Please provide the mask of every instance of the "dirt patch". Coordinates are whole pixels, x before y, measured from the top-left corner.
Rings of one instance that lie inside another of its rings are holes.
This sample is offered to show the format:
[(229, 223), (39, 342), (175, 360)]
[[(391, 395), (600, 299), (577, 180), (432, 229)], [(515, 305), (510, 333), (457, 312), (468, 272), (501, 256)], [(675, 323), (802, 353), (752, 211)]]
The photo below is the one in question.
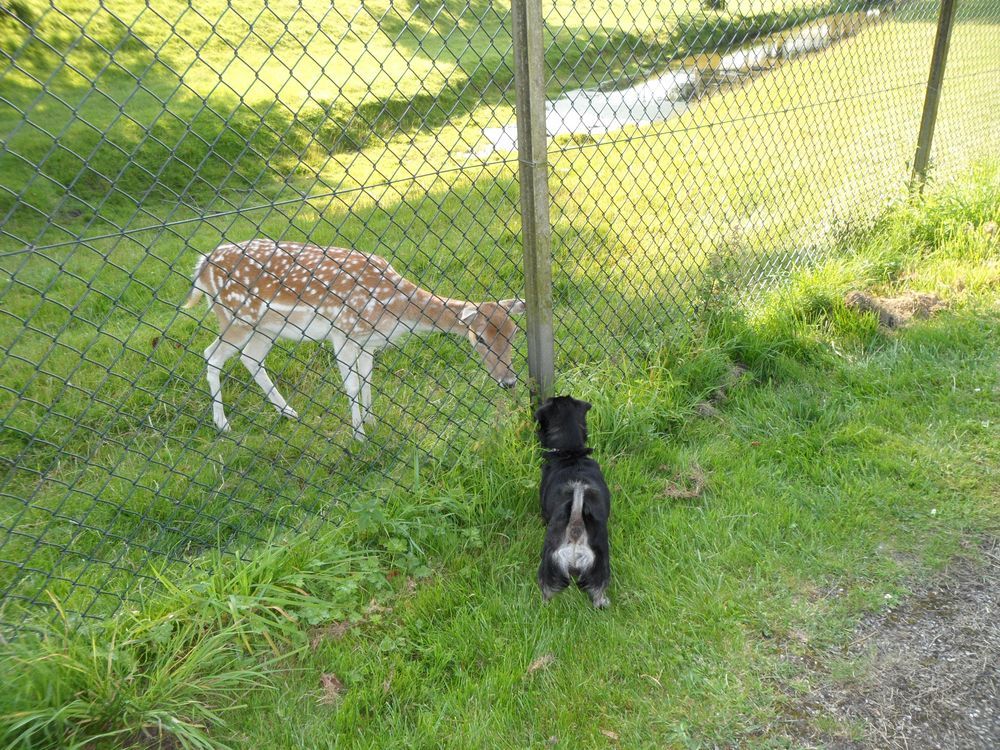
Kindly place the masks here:
[(722, 416), (718, 408), (729, 400), (729, 392), (746, 379), (753, 378), (748, 369), (738, 362), (730, 365), (720, 384), (708, 396), (707, 400), (695, 404), (694, 409), (695, 413), (702, 417), (709, 418), (716, 418)]
[[(776, 733), (807, 747), (834, 748), (838, 750), (931, 750), (986, 750), (1000, 747), (1000, 553), (993, 539), (983, 549), (987, 564), (957, 560), (936, 581), (922, 586), (900, 604), (863, 621), (850, 645), (843, 650), (810, 658), (788, 657), (808, 665), (809, 682), (816, 686), (803, 697), (789, 702), (780, 723), (785, 729)], [(837, 671), (850, 677), (830, 675), (830, 664), (852, 665)]]
[[(690, 470), (689, 476), (685, 477), (676, 472), (663, 490), (663, 496), (670, 499), (695, 499), (701, 496), (706, 486), (707, 476), (698, 464), (693, 464)], [(667, 471), (667, 466), (661, 466), (660, 471)]]
[[(373, 598), (361, 616), (351, 620), (336, 621), (325, 625), (313, 628), (309, 632), (309, 641), (311, 649), (315, 651), (328, 641), (338, 641), (345, 637), (350, 630), (374, 622), (381, 621), (383, 615), (392, 613), (391, 607), (381, 605)], [(411, 592), (415, 589), (415, 585), (411, 589), (409, 585), (413, 579), (407, 578), (407, 589)]]
[(530, 675), (539, 670), (547, 668), (557, 660), (553, 654), (545, 654), (535, 659), (527, 668), (526, 675)]
[(338, 702), (345, 689), (344, 683), (340, 680), (338, 676), (332, 673), (324, 673), (320, 675), (321, 693), (319, 699), (319, 703), (325, 705), (333, 705)]
[(845, 297), (845, 306), (860, 312), (872, 312), (878, 316), (880, 325), (887, 328), (898, 328), (904, 326), (913, 319), (925, 319), (948, 306), (938, 295), (914, 292), (909, 292), (899, 297), (888, 298), (878, 297), (859, 291), (851, 291)]

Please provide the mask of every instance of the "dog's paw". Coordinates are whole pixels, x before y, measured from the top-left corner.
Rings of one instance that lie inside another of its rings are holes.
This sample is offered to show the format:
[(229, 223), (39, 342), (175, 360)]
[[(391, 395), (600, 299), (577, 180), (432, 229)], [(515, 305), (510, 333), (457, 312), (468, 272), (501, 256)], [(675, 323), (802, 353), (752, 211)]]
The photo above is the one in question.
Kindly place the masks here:
[(602, 591), (591, 595), (593, 606), (598, 609), (603, 609), (610, 606), (610, 600), (605, 593)]

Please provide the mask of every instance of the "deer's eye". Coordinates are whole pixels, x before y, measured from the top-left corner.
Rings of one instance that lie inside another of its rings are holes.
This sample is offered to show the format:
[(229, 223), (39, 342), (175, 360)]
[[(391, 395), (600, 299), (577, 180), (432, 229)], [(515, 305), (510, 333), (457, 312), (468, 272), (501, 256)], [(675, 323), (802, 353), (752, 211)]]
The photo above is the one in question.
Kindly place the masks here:
[(481, 345), (488, 348), (489, 344), (487, 340), (481, 335), (477, 333), (476, 338), (476, 344)]

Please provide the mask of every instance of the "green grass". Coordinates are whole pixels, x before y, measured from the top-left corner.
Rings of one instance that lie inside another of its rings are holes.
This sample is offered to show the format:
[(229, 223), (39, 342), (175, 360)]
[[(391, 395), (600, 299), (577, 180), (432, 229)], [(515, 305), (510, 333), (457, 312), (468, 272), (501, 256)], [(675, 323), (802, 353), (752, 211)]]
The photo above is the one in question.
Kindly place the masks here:
[(214, 748), (222, 746), (207, 730), (222, 724), (224, 712), (234, 710), (245, 693), (269, 688), (273, 666), (303, 647), (306, 626), (355, 612), (359, 593), (385, 587), (385, 579), (376, 575), (372, 559), (345, 552), (339, 537), (328, 532), (318, 538), (274, 539), (269, 546), (254, 550), (252, 561), (244, 562), (231, 555), (206, 555), (182, 580), (162, 580), (163, 587), (140, 608), (128, 610), (105, 622), (77, 629), (64, 614), (61, 630), (50, 625), (35, 633), (25, 633), (0, 653), (0, 675), (17, 688), (0, 700), (0, 741), (7, 747), (93, 748), (97, 742), (116, 747), (168, 744), (185, 748)]
[[(7, 132), (26, 119), (7, 146), (28, 161), (6, 154), (1, 163), (7, 187), (21, 189), (38, 163), (45, 177), (31, 186), (27, 196), (37, 211), (21, 209), (22, 218), (35, 220), (54, 208), (74, 219), (86, 214), (96, 228), (114, 225), (106, 209), (148, 211), (152, 203), (220, 207), (281, 194), (289, 182), (298, 189), (340, 185), (350, 171), (336, 155), (384, 147), (386, 139), (403, 148), (417, 132), (457, 131), (510, 115), (513, 95), (508, 5), (490, 1), (428, 3), (245, 3), (237, 7), (214, 0), (194, 8), (116, 0), (96, 8), (84, 2), (61, 2), (58, 11), (36, 12), (32, 35), (10, 17), (0, 28), (1, 48), (17, 55), (18, 65), (4, 76), (9, 104), (0, 113), (0, 130)], [(573, 2), (556, 2), (549, 11), (547, 59), (553, 72), (552, 93), (642, 69), (663, 67), (670, 59), (707, 45), (726, 45), (765, 29), (781, 29), (825, 12), (811, 3), (764, 0), (732, 12), (691, 15), (698, 3), (659, 3), (634, 14), (622, 3), (599, 3), (581, 12)], [(0, 209), (12, 206), (12, 194), (0, 194)], [(714, 30), (708, 39), (698, 35), (705, 25)], [(62, 147), (48, 151), (53, 136)]]
[(212, 705), (266, 685), (267, 673), (262, 664), (247, 663), (234, 642), (234, 632), (206, 635), (184, 625), (168, 632), (157, 642), (134, 636), (118, 622), (90, 639), (55, 634), (30, 638), (5, 652), (1, 668), (6, 679), (19, 685), (18, 694), (6, 698), (1, 737), (8, 746), (82, 748), (101, 742), (113, 747), (136, 746), (163, 736), (175, 737), (179, 747), (188, 748), (211, 748), (220, 746), (205, 730), (206, 725), (221, 722), (220, 712)]
[[(322, 347), (278, 347), (268, 365), (302, 420), (281, 422), (237, 366), (224, 384), (235, 432), (221, 437), (210, 425), (200, 352), (215, 335), (213, 320), (178, 311), (196, 257), (220, 241), (264, 234), (375, 250), (429, 289), (475, 299), (511, 297), (523, 288), (515, 162), (471, 160), (484, 128), (511, 120), (505, 7), (488, 2), (404, 5), (307, 3), (294, 15), (278, 5), (199, 3), (197, 11), (123, 0), (59, 3), (60, 14), (10, 1), (0, 19), (0, 47), (18, 51), (30, 22), (37, 33), (4, 76), (0, 201), (0, 456), (6, 473), (0, 496), (2, 622), (18, 622), (55, 597), (73, 629), (80, 613), (99, 623), (120, 606), (120, 593), (147, 603), (134, 621), (130, 612), (78, 635), (48, 633), (3, 669), (32, 677), (2, 705), (55, 744), (164, 726), (191, 746), (224, 740), (235, 746), (321, 746), (342, 735), (359, 745), (540, 746), (550, 736), (588, 747), (616, 732), (625, 744), (679, 746), (752, 732), (774, 714), (772, 639), (801, 626), (821, 642), (900, 580), (901, 565), (883, 550), (918, 550), (915, 564), (943, 559), (959, 534), (994, 523), (987, 501), (994, 430), (996, 239), (982, 229), (997, 216), (997, 166), (980, 166), (965, 184), (946, 184), (997, 142), (1000, 88), (982, 85), (998, 61), (989, 2), (964, 3), (953, 42), (933, 157), (938, 190), (872, 224), (906, 189), (938, 5), (921, 0), (833, 47), (706, 98), (669, 123), (552, 145), (550, 154), (560, 386), (594, 401), (594, 437), (615, 489), (616, 608), (599, 621), (571, 594), (542, 611), (533, 588), (536, 470), (523, 393), (498, 393), (460, 342), (433, 336), (384, 353), (375, 370), (377, 426), (367, 447), (353, 447), (333, 355)], [(602, 3), (586, 7), (558, 0), (548, 12), (550, 92), (634, 76), (710, 44), (716, 48), (826, 12), (825, 4), (761, 0), (703, 16), (698, 5)], [(891, 337), (847, 313), (838, 300), (848, 286), (936, 289), (955, 303), (947, 316)], [(365, 623), (273, 676), (284, 698), (252, 693), (224, 727), (216, 708), (241, 702), (211, 694), (263, 673), (262, 654), (298, 652), (308, 623), (334, 619)], [(314, 535), (320, 527), (336, 558), (257, 553), (242, 567), (207, 558), (228, 577), (183, 573), (219, 546), (251, 547), (280, 527)], [(694, 420), (693, 409), (736, 360), (751, 366), (755, 381), (735, 394), (720, 423)], [(742, 315), (729, 299), (833, 249), (834, 256)], [(662, 498), (663, 487), (698, 464), (711, 474), (706, 496), (683, 503)], [(316, 705), (319, 675), (334, 671), (347, 687), (335, 709)], [(602, 708), (598, 725), (559, 699), (582, 684)], [(364, 610), (368, 594), (392, 590), (392, 616)], [(848, 584), (844, 602), (817, 595), (830, 580)], [(548, 653), (557, 660), (527, 676), (527, 665)], [(701, 323), (676, 322), (696, 303)]]
[[(489, 119), (475, 116), (349, 152), (277, 153), (268, 162), (283, 180), (274, 190), (254, 181), (277, 137), (234, 101), (213, 104), (223, 117), (201, 109), (211, 59), (199, 63), (168, 108), (143, 94), (129, 100), (136, 83), (126, 72), (140, 66), (165, 25), (145, 12), (132, 39), (110, 13), (131, 23), (139, 7), (126, 3), (97, 10), (90, 28), (123, 62), (96, 76), (102, 95), (82, 83), (108, 61), (94, 44), (65, 54), (80, 73), (58, 73), (51, 90), (84, 114), (102, 128), (124, 108), (122, 143), (134, 144), (139, 130), (162, 128), (163, 149), (138, 158), (146, 173), (104, 143), (91, 161), (128, 193), (97, 206), (107, 186), (95, 175), (89, 207), (46, 180), (6, 222), (0, 257), (0, 415), (0, 456), (16, 465), (5, 478), (0, 511), (5, 559), (0, 579), (24, 600), (44, 602), (51, 589), (70, 611), (101, 615), (115, 608), (139, 572), (167, 557), (183, 561), (227, 538), (246, 544), (276, 526), (296, 528), (316, 514), (340, 524), (415, 482), (423, 467), (462, 461), (486, 423), (523, 408), (523, 393), (499, 394), (460, 342), (433, 336), (384, 353), (375, 369), (377, 425), (370, 444), (353, 454), (345, 404), (331, 352), (319, 347), (279, 347), (267, 364), (302, 420), (281, 422), (237, 364), (224, 387), (236, 432), (220, 437), (211, 425), (200, 353), (215, 335), (215, 321), (179, 311), (196, 256), (225, 238), (242, 239), (260, 234), (353, 246), (387, 255), (410, 277), (443, 293), (475, 299), (511, 297), (523, 288), (514, 164), (472, 165), (455, 150), (470, 148)], [(909, 3), (903, 13), (825, 51), (703, 101), (667, 124), (609, 135), (579, 146), (554, 147), (551, 153), (558, 366), (642, 358), (660, 349), (663, 328), (698, 295), (706, 269), (743, 264), (733, 283), (781, 275), (789, 262), (819, 253), (901, 195), (914, 142), (933, 31), (934, 3)], [(1000, 88), (974, 86), (996, 61), (997, 46), (983, 43), (985, 5), (966, 5), (948, 67), (958, 93), (972, 86), (975, 94), (942, 103), (937, 170), (943, 178), (994, 143)], [(45, 97), (9, 146), (40, 162), (64, 126), (71, 126), (51, 155), (53, 176), (77, 175), (69, 150), (88, 153), (96, 136), (62, 104)], [(35, 45), (23, 55), (23, 69), (37, 78), (49, 74), (73, 29), (53, 18), (38, 21), (56, 52)], [(247, 192), (251, 184), (273, 196), (336, 186), (359, 191), (272, 208)], [(217, 94), (259, 103), (262, 84), (236, 65)], [(566, 26), (597, 33), (600, 16), (621, 15), (622, 5), (578, 17), (566, 6)], [(279, 63), (249, 40), (245, 56), (267, 81)], [(159, 54), (179, 71), (191, 61), (176, 38)], [(27, 77), (4, 93), (19, 108), (34, 95)], [(143, 226), (154, 229), (80, 243), (78, 236)], [(17, 187), (25, 166), (4, 163), (4, 186)], [(236, 215), (206, 217), (205, 211), (246, 202), (252, 207)], [(199, 43), (207, 30), (190, 13), (188, 38)], [(274, 106), (302, 109), (291, 86)], [(22, 241), (69, 244), (24, 254)], [(4, 105), (2, 131), (21, 119), (15, 107)], [(798, 5), (761, 5), (745, 12), (792, 12)], [(239, 34), (235, 9), (228, 16), (219, 34)], [(68, 16), (83, 19), (93, 6), (65, 4)], [(266, 141), (255, 153), (245, 152), (250, 132)], [(405, 543), (410, 567), (419, 568), (420, 552)], [(8, 598), (4, 619), (16, 620), (17, 599)], [(471, 50), (486, 55), (484, 38), (474, 35)], [(640, 17), (629, 34), (657, 26)], [(298, 182), (292, 163), (312, 170)], [(526, 371), (521, 340), (515, 366)], [(387, 187), (385, 177), (416, 179)], [(222, 203), (201, 200), (219, 188)], [(164, 168), (153, 185), (147, 167)], [(178, 84), (166, 76), (164, 96)]]
[[(410, 498), (417, 505), (442, 493), (465, 496), (476, 543), (436, 547), (431, 578), (395, 604), (392, 618), (326, 643), (280, 684), (279, 697), (263, 696), (233, 718), (233, 741), (246, 746), (431, 747), (544, 747), (551, 736), (566, 746), (605, 746), (612, 731), (625, 747), (767, 746), (781, 738), (759, 737), (788, 699), (781, 687), (798, 677), (779, 655), (786, 648), (814, 656), (846, 636), (857, 614), (884, 606), (884, 594), (904, 595), (906, 577), (933, 570), (962, 548), (962, 538), (996, 530), (995, 481), (1000, 322), (996, 315), (1000, 252), (995, 224), (1000, 211), (996, 169), (987, 169), (969, 186), (945, 189), (914, 208), (903, 204), (867, 231), (850, 236), (833, 257), (743, 314), (719, 299), (702, 323), (672, 330), (643, 365), (586, 367), (562, 378), (559, 390), (592, 400), (592, 439), (615, 496), (612, 537), (615, 577), (611, 611), (597, 614), (579, 593), (567, 592), (543, 608), (533, 578), (540, 539), (531, 428), (522, 416), (474, 447), (475, 465), (440, 466)], [(874, 319), (844, 309), (843, 294), (858, 286), (888, 295), (904, 289), (937, 292), (952, 304), (948, 313), (898, 333), (880, 332)], [(718, 420), (697, 418), (692, 407), (721, 381), (730, 362), (748, 365), (753, 381), (736, 388)], [(663, 494), (667, 483), (688, 476), (697, 465), (710, 477), (702, 497), (673, 501)], [(335, 672), (346, 690), (334, 710), (316, 704), (319, 673)], [(532, 672), (531, 664), (548, 654), (555, 660)]]
[[(58, 10), (35, 13), (32, 33), (8, 16), (0, 27), (0, 46), (18, 61), (4, 74), (6, 104), (0, 111), (0, 132), (10, 133), (0, 164), (8, 190), (0, 191), (0, 210), (15, 209), (5, 229), (12, 244), (47, 244), (71, 237), (73, 227), (85, 226), (90, 234), (152, 224), (163, 213), (175, 217), (374, 183), (455, 164), (450, 152), (467, 151), (482, 127), (512, 121), (513, 79), (507, 5), (490, 1), (431, 3), (244, 3), (238, 8), (214, 0), (194, 8), (116, 0), (97, 7), (80, 1), (60, 3)], [(725, 11), (703, 13), (696, 2), (647, 4), (639, 14), (622, 2), (600, 2), (583, 9), (562, 0), (547, 7), (546, 59), (551, 75), (549, 94), (658, 70), (689, 54), (724, 49), (830, 12), (854, 10), (858, 2), (820, 3), (805, 0), (752, 0)], [(26, 188), (23, 205), (15, 205), (15, 194)], [(45, 217), (57, 220), (38, 232)]]
[[(592, 401), (591, 439), (614, 494), (612, 607), (597, 613), (581, 593), (568, 589), (545, 608), (533, 579), (542, 532), (537, 514), (537, 459), (531, 425), (523, 409), (507, 411), (456, 454), (410, 465), (406, 486), (385, 492), (383, 503), (357, 506), (355, 515), (316, 538), (294, 537), (246, 554), (247, 562), (213, 557), (145, 605), (59, 648), (72, 655), (98, 635), (122, 628), (124, 642), (163, 627), (169, 635), (186, 623), (215, 639), (220, 654), (241, 654), (233, 670), (265, 667), (270, 687), (233, 697), (194, 685), (195, 703), (175, 715), (215, 742), (235, 747), (545, 747), (553, 736), (559, 745), (645, 747), (784, 746), (775, 721), (808, 678), (781, 654), (789, 651), (815, 659), (848, 637), (859, 615), (885, 606), (885, 595), (905, 596), (907, 580), (936, 571), (956, 553), (969, 554), (965, 540), (998, 531), (995, 497), (999, 414), (1000, 167), (987, 163), (959, 181), (930, 189), (922, 200), (901, 202), (866, 227), (846, 231), (821, 262), (751, 304), (737, 303), (723, 273), (700, 285), (700, 316), (664, 329), (655, 347), (626, 364), (592, 363), (562, 374), (558, 389)], [(71, 690), (54, 689), (41, 700), (34, 677), (0, 699), (5, 715), (12, 705), (41, 704), (49, 746), (58, 746), (58, 730), (84, 742), (96, 725), (134, 735), (156, 718), (139, 710), (110, 720), (103, 673), (88, 666)], [(846, 310), (843, 295), (856, 287), (889, 296), (905, 290), (935, 292), (949, 303), (948, 311), (895, 333), (880, 330), (874, 317)], [(750, 376), (731, 389), (718, 418), (701, 418), (694, 407), (723, 382), (733, 362), (747, 367)], [(671, 499), (667, 486), (687, 482), (698, 467), (708, 476), (701, 496)], [(343, 688), (332, 695), (323, 689), (324, 675), (334, 675)]]

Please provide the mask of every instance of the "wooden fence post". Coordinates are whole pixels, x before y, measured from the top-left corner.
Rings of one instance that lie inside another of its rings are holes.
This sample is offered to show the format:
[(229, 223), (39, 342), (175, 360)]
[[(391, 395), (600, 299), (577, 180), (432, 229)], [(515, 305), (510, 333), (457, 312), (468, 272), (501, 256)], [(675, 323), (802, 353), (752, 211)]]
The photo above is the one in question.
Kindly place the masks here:
[(941, 4), (930, 69), (910, 184), (911, 190), (922, 190), (929, 161), (939, 102), (957, 0), (941, 0)]
[(516, 111), (519, 172), (519, 188), (524, 256), (524, 271), (527, 314), (528, 361), (532, 395), (536, 403), (552, 395), (554, 375), (554, 350), (552, 300), (551, 233), (548, 185), (547, 140), (545, 117), (545, 75), (541, 0), (512, 0), (512, 32), (515, 67)]

